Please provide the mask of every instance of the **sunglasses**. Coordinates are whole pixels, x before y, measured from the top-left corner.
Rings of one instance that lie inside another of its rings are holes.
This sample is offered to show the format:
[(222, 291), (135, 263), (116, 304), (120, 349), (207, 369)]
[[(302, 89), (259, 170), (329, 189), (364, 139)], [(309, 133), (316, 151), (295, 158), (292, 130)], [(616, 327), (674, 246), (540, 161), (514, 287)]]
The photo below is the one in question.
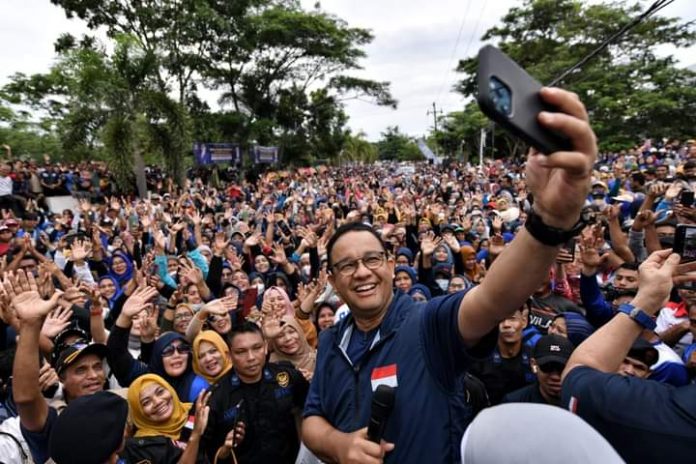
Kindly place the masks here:
[(189, 354), (191, 351), (191, 346), (186, 344), (182, 344), (180, 345), (170, 345), (165, 348), (161, 353), (162, 357), (169, 357), (174, 355), (175, 351), (180, 354)]

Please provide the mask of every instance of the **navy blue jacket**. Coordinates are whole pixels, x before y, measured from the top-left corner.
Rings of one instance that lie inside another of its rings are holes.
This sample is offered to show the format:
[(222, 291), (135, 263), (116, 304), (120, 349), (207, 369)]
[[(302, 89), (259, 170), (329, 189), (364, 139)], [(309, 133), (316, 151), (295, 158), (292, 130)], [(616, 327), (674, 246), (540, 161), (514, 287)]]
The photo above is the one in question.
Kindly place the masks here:
[(316, 369), (305, 407), (304, 416), (321, 416), (341, 432), (353, 432), (366, 426), (369, 420), (373, 388), (372, 377), (376, 368), (384, 367), (396, 370), (397, 387), (394, 407), (383, 438), (387, 441), (395, 443), (395, 449), (386, 456), (385, 462), (412, 463), (435, 462), (459, 462), (459, 447), (464, 430), (473, 417), (465, 400), (463, 376), (473, 357), (487, 356), (496, 344), (497, 330), (492, 331), (474, 350), (466, 350), (458, 332), (458, 310), (465, 292), (436, 298), (427, 303), (417, 303), (401, 291), (397, 291), (370, 349), (358, 365), (353, 366), (346, 353), (351, 334), (355, 328), (352, 315), (347, 316), (337, 326), (321, 333)]

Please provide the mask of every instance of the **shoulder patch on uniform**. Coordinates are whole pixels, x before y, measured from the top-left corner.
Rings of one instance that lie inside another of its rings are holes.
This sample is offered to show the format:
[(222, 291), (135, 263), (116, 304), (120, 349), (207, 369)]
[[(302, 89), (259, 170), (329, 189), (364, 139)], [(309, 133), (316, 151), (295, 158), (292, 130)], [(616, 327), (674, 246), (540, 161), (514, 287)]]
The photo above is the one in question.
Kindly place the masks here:
[(279, 372), (276, 376), (276, 380), (279, 386), (283, 387), (284, 388), (288, 386), (290, 382), (290, 377), (288, 373), (286, 372)]

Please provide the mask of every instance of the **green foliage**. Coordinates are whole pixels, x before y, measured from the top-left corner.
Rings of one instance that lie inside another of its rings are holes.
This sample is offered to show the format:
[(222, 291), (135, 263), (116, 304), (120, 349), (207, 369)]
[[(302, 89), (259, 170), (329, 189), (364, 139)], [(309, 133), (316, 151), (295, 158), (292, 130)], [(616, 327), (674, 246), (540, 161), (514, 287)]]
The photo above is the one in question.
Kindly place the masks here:
[(388, 127), (385, 132), (381, 133), (381, 139), (376, 143), (377, 147), (379, 159), (384, 160), (411, 161), (423, 160), (424, 159), (416, 143), (409, 137), (400, 132), (398, 126)]
[[(658, 16), (650, 18), (633, 29), (616, 43), (610, 46), (579, 70), (566, 78), (561, 86), (577, 93), (586, 106), (602, 149), (620, 149), (633, 145), (642, 137), (672, 137), (681, 138), (694, 134), (694, 123), (686, 115), (696, 112), (696, 89), (693, 84), (696, 74), (676, 67), (673, 57), (657, 58), (657, 47), (668, 44), (680, 47), (688, 46), (696, 42), (696, 31), (693, 23), (682, 23), (675, 19)], [(546, 83), (574, 64), (643, 10), (645, 5), (617, 1), (600, 4), (591, 4), (574, 0), (526, 0), (522, 6), (513, 8), (503, 17), (503, 23), (486, 31), (482, 40), (495, 43), (541, 82)], [(461, 60), (456, 70), (466, 75), (456, 88), (468, 98), (476, 94), (476, 58)], [(469, 122), (478, 120), (478, 109), (472, 104), (463, 111), (468, 115), (449, 115), (455, 126), (468, 126)], [(514, 142), (505, 134), (496, 132), (496, 144), (501, 152), (514, 147)], [(473, 132), (461, 127), (452, 132), (460, 134)], [(517, 152), (522, 148), (518, 143)]]
[[(369, 31), (350, 27), (343, 21), (317, 9), (307, 13), (295, 0), (183, 0), (175, 2), (160, 0), (145, 2), (126, 0), (50, 0), (63, 8), (69, 17), (76, 16), (86, 20), (91, 28), (104, 27), (112, 38), (124, 34), (136, 39), (141, 49), (158, 60), (151, 76), (159, 92), (178, 92), (178, 101), (189, 114), (195, 139), (203, 141), (236, 141), (245, 146), (254, 141), (264, 144), (280, 143), (285, 161), (306, 162), (316, 156), (334, 156), (339, 153), (345, 138), (343, 102), (349, 99), (367, 97), (382, 105), (397, 105), (389, 92), (389, 84), (351, 77), (348, 72), (360, 68), (359, 60), (365, 56), (361, 48), (373, 39)], [(236, 116), (231, 117), (229, 113), (212, 114), (197, 95), (199, 86), (221, 91), (221, 103), (228, 105)], [(58, 46), (74, 47), (74, 40), (65, 37)], [(235, 119), (231, 126), (221, 127), (220, 120)], [(186, 134), (182, 133), (176, 137), (184, 139)]]
[(379, 153), (377, 147), (365, 139), (365, 132), (361, 132), (356, 135), (348, 134), (345, 141), (340, 157), (341, 161), (350, 162), (373, 163), (379, 159)]

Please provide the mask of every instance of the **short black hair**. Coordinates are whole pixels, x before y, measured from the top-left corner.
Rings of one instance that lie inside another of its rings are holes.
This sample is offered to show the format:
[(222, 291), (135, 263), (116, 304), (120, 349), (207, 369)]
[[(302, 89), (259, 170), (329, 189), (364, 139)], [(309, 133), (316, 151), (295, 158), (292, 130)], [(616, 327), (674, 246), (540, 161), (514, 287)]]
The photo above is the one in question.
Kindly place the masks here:
[(639, 264), (636, 262), (623, 262), (619, 267), (618, 269), (624, 269), (628, 270), (637, 271), (639, 270)]
[(242, 334), (249, 333), (255, 333), (260, 335), (262, 339), (266, 340), (265, 339), (263, 332), (259, 326), (254, 323), (249, 321), (246, 321), (241, 324), (237, 326), (233, 327), (229, 334), (229, 342), (230, 346), (231, 346), (235, 337)]
[(331, 257), (333, 248), (338, 239), (344, 235), (351, 232), (367, 232), (373, 235), (378, 241), (384, 253), (387, 254), (387, 249), (382, 239), (372, 227), (360, 222), (351, 222), (340, 226), (329, 240), (326, 247), (327, 253), (327, 263), (329, 270), (333, 265)]

